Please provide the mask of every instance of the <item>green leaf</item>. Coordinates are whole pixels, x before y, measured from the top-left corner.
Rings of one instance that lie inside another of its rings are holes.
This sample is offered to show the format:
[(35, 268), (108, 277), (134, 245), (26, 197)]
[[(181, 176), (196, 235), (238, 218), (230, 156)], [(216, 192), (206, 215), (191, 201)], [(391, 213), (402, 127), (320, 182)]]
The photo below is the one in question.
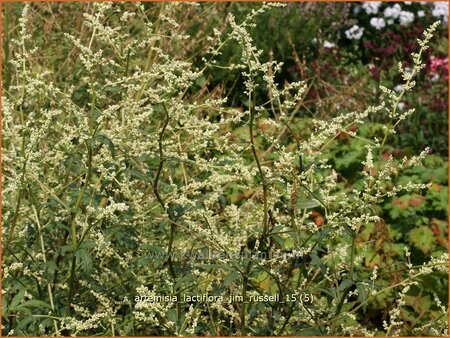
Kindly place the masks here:
[(92, 259), (89, 253), (86, 249), (80, 249), (76, 252), (76, 256), (79, 261), (80, 261), (83, 271), (87, 273), (90, 273), (92, 269)]
[(49, 261), (43, 264), (45, 270), (46, 270), (51, 274), (53, 274), (57, 268), (55, 261)]
[(224, 278), (223, 283), (224, 287), (228, 287), (232, 282), (239, 279), (240, 278), (240, 274), (238, 272), (234, 271), (233, 271), (230, 273)]
[(281, 246), (279, 247), (284, 247), (284, 240), (281, 236), (274, 234), (276, 235), (271, 235), (272, 239), (274, 239), (278, 244), (279, 245)]
[(81, 249), (92, 249), (98, 246), (97, 245), (94, 241), (83, 241), (81, 245), (80, 246)]
[(9, 313), (9, 309), (6, 297), (2, 297), (2, 309), (3, 315), (5, 315)]
[(200, 87), (202, 87), (206, 84), (206, 80), (204, 76), (201, 76), (195, 80), (195, 84)]
[(16, 310), (19, 303), (23, 300), (26, 290), (27, 289), (20, 289), (19, 291), (14, 297), (11, 302), (10, 309), (11, 312)]
[(175, 309), (169, 309), (166, 313), (166, 318), (170, 321), (175, 322), (173, 323), (178, 323), (177, 313)]
[[(359, 303), (364, 303), (367, 299), (367, 294), (366, 287), (364, 284), (358, 283), (356, 287), (357, 287), (358, 295), (358, 300), (361, 302)], [(362, 305), (363, 313), (366, 313), (367, 305), (367, 304)]]
[(297, 201), (297, 207), (300, 209), (309, 209), (314, 208), (321, 205), (320, 204), (318, 201), (317, 201), (313, 199), (308, 199), (298, 198)]
[(412, 230), (409, 235), (409, 240), (411, 244), (412, 244), (419, 249), (424, 253), (429, 253), (432, 248), (435, 242), (435, 240), (433, 232), (426, 226), (421, 226), (417, 228)]
[(280, 225), (277, 225), (272, 229), (271, 234), (275, 234), (283, 230), (284, 230), (284, 226)]
[(60, 250), (61, 250), (61, 255), (64, 255), (65, 253), (72, 252), (73, 250), (73, 246), (69, 244), (68, 245), (64, 245)]
[(120, 93), (122, 90), (123, 89), (117, 86), (105, 86), (104, 90), (107, 92), (109, 92), (113, 94), (118, 93)]
[(259, 287), (260, 288), (266, 291), (269, 291), (271, 287), (274, 283), (271, 277), (266, 271), (261, 271), (258, 276), (254, 279), (256, 283)]
[(319, 291), (326, 294), (327, 295), (331, 298), (334, 299), (338, 296), (337, 295), (334, 289), (322, 288), (317, 288), (317, 291)]
[(31, 300), (26, 301), (16, 307), (16, 310), (19, 310), (31, 307), (44, 307), (51, 310), (51, 306), (47, 303), (46, 302), (35, 299), (31, 299)]
[(326, 273), (327, 269), (327, 268), (320, 258), (319, 257), (316, 250), (314, 250), (310, 255), (311, 259), (311, 263), (312, 265), (320, 268), (322, 272), (322, 273)]
[(106, 135), (102, 134), (99, 134), (95, 136), (95, 140), (96, 140), (103, 144), (107, 145), (111, 153), (113, 158), (115, 158), (115, 154), (116, 154), (114, 145), (113, 143)]
[(148, 181), (148, 177), (144, 175), (144, 174), (137, 170), (133, 169), (129, 170), (130, 174), (136, 178), (137, 178), (143, 181)]
[(305, 329), (301, 329), (298, 331), (294, 333), (294, 335), (303, 336), (323, 336), (323, 332), (318, 328), (307, 328)]
[(344, 279), (341, 283), (338, 288), (338, 291), (345, 291), (343, 290), (347, 289), (353, 285), (355, 283), (352, 280), (348, 279)]
[(24, 334), (20, 334), (21, 331), (22, 333), (22, 329), (26, 328), (29, 324), (37, 320), (37, 318), (36, 317), (28, 316), (18, 322), (17, 326), (15, 328), (15, 334), (26, 335)]
[(439, 210), (444, 212), (447, 216), (448, 212), (448, 187), (443, 186), (440, 192), (434, 191), (429, 194), (430, 198), (432, 201), (432, 205), (435, 210)]
[(145, 250), (152, 253), (153, 254), (157, 254), (161, 255), (162, 258), (165, 252), (164, 248), (150, 244), (144, 244), (140, 247)]
[(194, 264), (193, 266), (201, 268), (210, 269), (229, 269), (231, 268), (218, 264), (205, 264), (197, 263), (199, 264)]

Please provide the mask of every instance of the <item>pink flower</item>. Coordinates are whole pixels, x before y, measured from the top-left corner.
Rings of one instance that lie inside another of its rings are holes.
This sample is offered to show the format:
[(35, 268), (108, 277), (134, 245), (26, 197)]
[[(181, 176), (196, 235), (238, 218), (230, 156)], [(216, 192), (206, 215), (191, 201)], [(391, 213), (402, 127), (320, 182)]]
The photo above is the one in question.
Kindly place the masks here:
[(444, 57), (444, 56), (439, 57), (431, 56), (429, 60), (429, 63), (430, 71), (433, 75), (438, 74), (436, 75), (442, 74), (445, 80), (448, 80), (448, 57)]

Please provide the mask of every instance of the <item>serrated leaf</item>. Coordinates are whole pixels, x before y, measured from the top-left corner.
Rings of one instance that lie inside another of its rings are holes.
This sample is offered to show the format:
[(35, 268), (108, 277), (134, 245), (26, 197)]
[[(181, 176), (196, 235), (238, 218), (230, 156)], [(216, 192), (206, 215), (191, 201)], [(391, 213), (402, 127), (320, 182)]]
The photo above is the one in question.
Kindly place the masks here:
[(63, 245), (65, 246), (61, 247), (61, 253), (62, 255), (66, 253), (74, 251), (73, 250), (73, 246), (71, 245)]
[(89, 253), (86, 249), (80, 249), (76, 252), (76, 256), (79, 261), (84, 272), (89, 273), (91, 272), (92, 268), (92, 259)]
[(182, 277), (175, 283), (174, 289), (177, 290), (181, 289), (196, 283), (192, 275), (186, 275)]
[(162, 247), (149, 244), (145, 244), (141, 246), (143, 247), (142, 248), (152, 253), (163, 255), (164, 255), (165, 251)]
[(86, 250), (95, 248), (96, 246), (97, 248), (97, 244), (93, 241), (82, 241), (84, 242), (80, 245), (80, 249), (86, 249)]
[(53, 274), (57, 268), (55, 261), (49, 261), (45, 263), (44, 264), (44, 268), (51, 274)]
[[(18, 322), (17, 326), (15, 328), (15, 334), (20, 334), (21, 330), (28, 326), (28, 324), (29, 324), (37, 320), (37, 318), (32, 316), (28, 316)], [(25, 335), (24, 333), (23, 335)]]
[(224, 287), (228, 287), (231, 283), (240, 278), (240, 274), (238, 272), (234, 271), (233, 271), (230, 273), (224, 278), (223, 283)]
[(173, 322), (175, 323), (179, 322), (176, 320), (178, 319), (177, 317), (177, 313), (175, 309), (169, 309), (166, 313), (166, 317), (168, 320)]

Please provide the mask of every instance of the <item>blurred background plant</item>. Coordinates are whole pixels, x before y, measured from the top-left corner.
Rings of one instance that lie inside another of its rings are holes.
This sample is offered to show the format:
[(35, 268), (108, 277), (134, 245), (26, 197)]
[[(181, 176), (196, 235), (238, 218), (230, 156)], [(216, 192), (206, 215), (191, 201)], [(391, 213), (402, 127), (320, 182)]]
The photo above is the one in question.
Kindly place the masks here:
[[(378, 88), (379, 84), (397, 88), (401, 81), (397, 71), (399, 61), (405, 62), (404, 67), (409, 67), (408, 55), (418, 49), (416, 41), (425, 28), (438, 19), (443, 21), (426, 57), (427, 67), (418, 82), (422, 95), (406, 95), (400, 108), (419, 107), (421, 108), (403, 124), (398, 134), (394, 136), (394, 143), (401, 148), (410, 147), (414, 149), (428, 146), (443, 156), (447, 156), (447, 138), (448, 64), (448, 2), (379, 2), (373, 1), (364, 3), (288, 3), (289, 10), (276, 9), (257, 18), (256, 27), (251, 31), (258, 47), (264, 51), (266, 57), (284, 61), (283, 70), (277, 76), (278, 81), (308, 80), (311, 86), (303, 105), (310, 116), (331, 116), (343, 110), (350, 111), (379, 101), (382, 96)], [(242, 94), (242, 79), (238, 78), (238, 72), (232, 73), (224, 70), (222, 74), (214, 69), (216, 82), (212, 87), (225, 80), (226, 87), (232, 88), (231, 97), (235, 105), (246, 105), (246, 99)], [(236, 61), (239, 54), (235, 45), (231, 45), (222, 52), (223, 60)], [(230, 9), (243, 16), (249, 4), (230, 4)], [(281, 22), (290, 28), (287, 32), (278, 28)], [(426, 129), (416, 128), (420, 125), (427, 125)]]

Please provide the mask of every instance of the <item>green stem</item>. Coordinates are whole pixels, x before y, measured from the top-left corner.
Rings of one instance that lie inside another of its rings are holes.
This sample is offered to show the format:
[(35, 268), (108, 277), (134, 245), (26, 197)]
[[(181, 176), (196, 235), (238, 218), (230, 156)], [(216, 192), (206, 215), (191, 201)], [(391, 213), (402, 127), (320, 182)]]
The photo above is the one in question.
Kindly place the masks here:
[(330, 335), (333, 336), (336, 328), (337, 319), (338, 319), (344, 303), (345, 299), (347, 296), (350, 290), (351, 286), (343, 290), (343, 292), (340, 300), (336, 308), (335, 314), (334, 316), (336, 320), (333, 320), (333, 321), (330, 328)]
[[(147, 72), (154, 60), (156, 56), (154, 54), (154, 48), (156, 48), (158, 43), (158, 41), (154, 41), (152, 45), (149, 49), (146, 62), (144, 68), (144, 72)], [(155, 24), (155, 28), (154, 32), (156, 36), (160, 29), (161, 20), (161, 16), (165, 5), (166, 4), (162, 3), (159, 8), (158, 17)], [(147, 86), (148, 82), (148, 77), (146, 80), (142, 80), (141, 83), (141, 89), (135, 98), (135, 101), (138, 102), (141, 98)]]
[[(152, 188), (157, 200), (165, 212), (168, 212), (164, 201), (159, 192), (158, 187), (159, 180), (160, 178), (165, 160), (164, 155), (163, 143), (165, 132), (170, 120), (169, 112), (163, 103), (163, 107), (166, 115), (164, 123), (162, 128), (159, 134), (158, 142), (159, 156), (160, 159), (157, 171), (154, 180), (152, 184)], [(175, 236), (176, 228), (176, 223), (171, 221), (170, 227), (169, 240), (167, 254), (167, 261), (169, 268), (169, 272), (171, 276), (175, 281), (176, 278), (176, 274), (172, 258), (173, 252), (173, 244)], [(178, 318), (182, 317), (181, 316), (181, 307), (180, 303), (177, 303), (177, 310)]]
[(155, 195), (158, 201), (161, 205), (164, 210), (166, 210), (166, 207), (164, 202), (162, 198), (159, 193), (158, 186), (159, 181), (160, 177), (163, 167), (165, 161), (164, 156), (163, 144), (164, 134), (169, 122), (170, 118), (165, 106), (163, 106), (166, 113), (166, 117), (162, 128), (159, 134), (158, 142), (159, 156), (160, 159), (157, 171), (152, 186)]
[(354, 263), (355, 247), (356, 243), (355, 242), (356, 233), (353, 237), (352, 235), (352, 242), (351, 251), (350, 264), (349, 279), (352, 280), (353, 280)]
[(77, 237), (76, 222), (76, 218), (78, 214), (81, 204), (83, 198), (90, 181), (92, 174), (92, 151), (91, 146), (87, 144), (88, 153), (87, 166), (88, 167), (86, 177), (81, 191), (76, 202), (72, 215), (70, 227), (71, 228), (72, 250), (71, 272), (69, 279), (69, 286), (67, 308), (66, 313), (69, 314), (71, 309), (70, 305), (73, 299), (74, 293), (75, 282), (76, 266), (76, 253), (78, 246)]
[[(32, 207), (38, 229), (38, 236), (39, 234), (41, 252), (43, 256), (43, 260), (45, 264), (47, 262), (45, 249), (43, 237), (41, 224), (38, 215), (35, 205), (32, 205)], [(56, 314), (54, 305), (52, 289), (50, 284), (48, 281), (47, 286), (47, 288), (49, 296), (49, 299), (52, 311)], [(59, 335), (59, 331), (56, 320), (53, 320), (54, 325), (56, 334)]]
[(87, 149), (88, 147), (87, 172), (85, 179), (82, 189), (78, 197), (74, 207), (70, 225), (72, 237), (72, 246), (75, 251), (77, 247), (76, 228), (76, 217), (78, 213), (80, 206), (88, 185), (89, 185), (92, 174), (92, 150), (90, 146), (88, 144)]
[[(95, 89), (96, 88), (92, 87), (92, 92), (93, 90), (91, 101), (90, 113), (89, 118), (89, 131), (90, 135), (93, 135), (94, 125), (94, 114), (96, 95)], [(92, 78), (91, 83), (95, 81)]]
[[(255, 95), (253, 95), (253, 100), (248, 100), (253, 103), (253, 107), (251, 106), (249, 107), (250, 117), (249, 126), (250, 142), (253, 156), (257, 165), (258, 171), (262, 182), (263, 194), (263, 206), (264, 210), (263, 219), (263, 228), (261, 238), (265, 237), (268, 231), (268, 187), (267, 183), (266, 178), (262, 169), (261, 165), (256, 149), (254, 139), (254, 125), (255, 115), (254, 111), (255, 103)], [(250, 92), (250, 99), (252, 96)]]
[[(395, 102), (394, 101), (392, 114), (394, 117), (398, 107), (398, 105), (405, 94), (407, 90), (403, 89), (401, 93), (398, 96), (396, 101)], [(379, 151), (379, 158), (381, 158), (384, 145), (386, 141), (390, 131), (386, 131), (380, 146)], [(414, 67), (410, 78), (410, 80), (409, 78), (404, 86), (404, 88), (407, 88), (408, 88), (413, 80), (417, 73), (416, 69)], [(424, 47), (421, 47), (421, 48), (418, 54), (418, 59), (420, 60), (422, 59), (422, 55), (424, 51)], [(394, 129), (401, 121), (402, 120), (398, 120), (394, 125)]]
[(251, 271), (252, 263), (250, 260), (247, 265), (247, 267), (243, 275), (243, 284), (242, 293), (241, 295), (243, 300), (242, 300), (240, 316), (240, 328), (241, 332), (240, 333), (241, 335), (245, 335), (246, 329), (245, 327), (246, 323), (246, 303), (247, 299), (248, 281), (248, 275)]
[(9, 13), (8, 7), (9, 9), (9, 4), (5, 3), (3, 5), (4, 10), (4, 14), (2, 18), (3, 19), (4, 33), (4, 54), (5, 58), (4, 63), (4, 69), (5, 73), (4, 80), (4, 90), (9, 91), (9, 89), (11, 81), (11, 70), (9, 64), (10, 50), (9, 45), (10, 47), (9, 28), (9, 18), (12, 17), (11, 14), (7, 14)]
[(74, 295), (75, 284), (76, 266), (76, 256), (74, 252), (73, 254), (71, 264), (71, 270), (69, 280), (69, 285), (68, 298), (66, 312), (66, 316), (70, 315), (71, 309), (71, 305)]
[[(354, 260), (355, 248), (355, 239), (356, 235), (352, 236), (352, 245), (351, 250), (349, 278), (351, 280), (353, 280)], [(343, 291), (342, 296), (337, 306), (335, 314), (335, 317), (338, 317), (342, 309), (345, 299), (347, 296), (351, 288), (351, 286), (349, 286)], [(330, 331), (330, 335), (333, 335), (335, 331), (336, 327), (336, 321), (334, 321), (331, 326)]]

